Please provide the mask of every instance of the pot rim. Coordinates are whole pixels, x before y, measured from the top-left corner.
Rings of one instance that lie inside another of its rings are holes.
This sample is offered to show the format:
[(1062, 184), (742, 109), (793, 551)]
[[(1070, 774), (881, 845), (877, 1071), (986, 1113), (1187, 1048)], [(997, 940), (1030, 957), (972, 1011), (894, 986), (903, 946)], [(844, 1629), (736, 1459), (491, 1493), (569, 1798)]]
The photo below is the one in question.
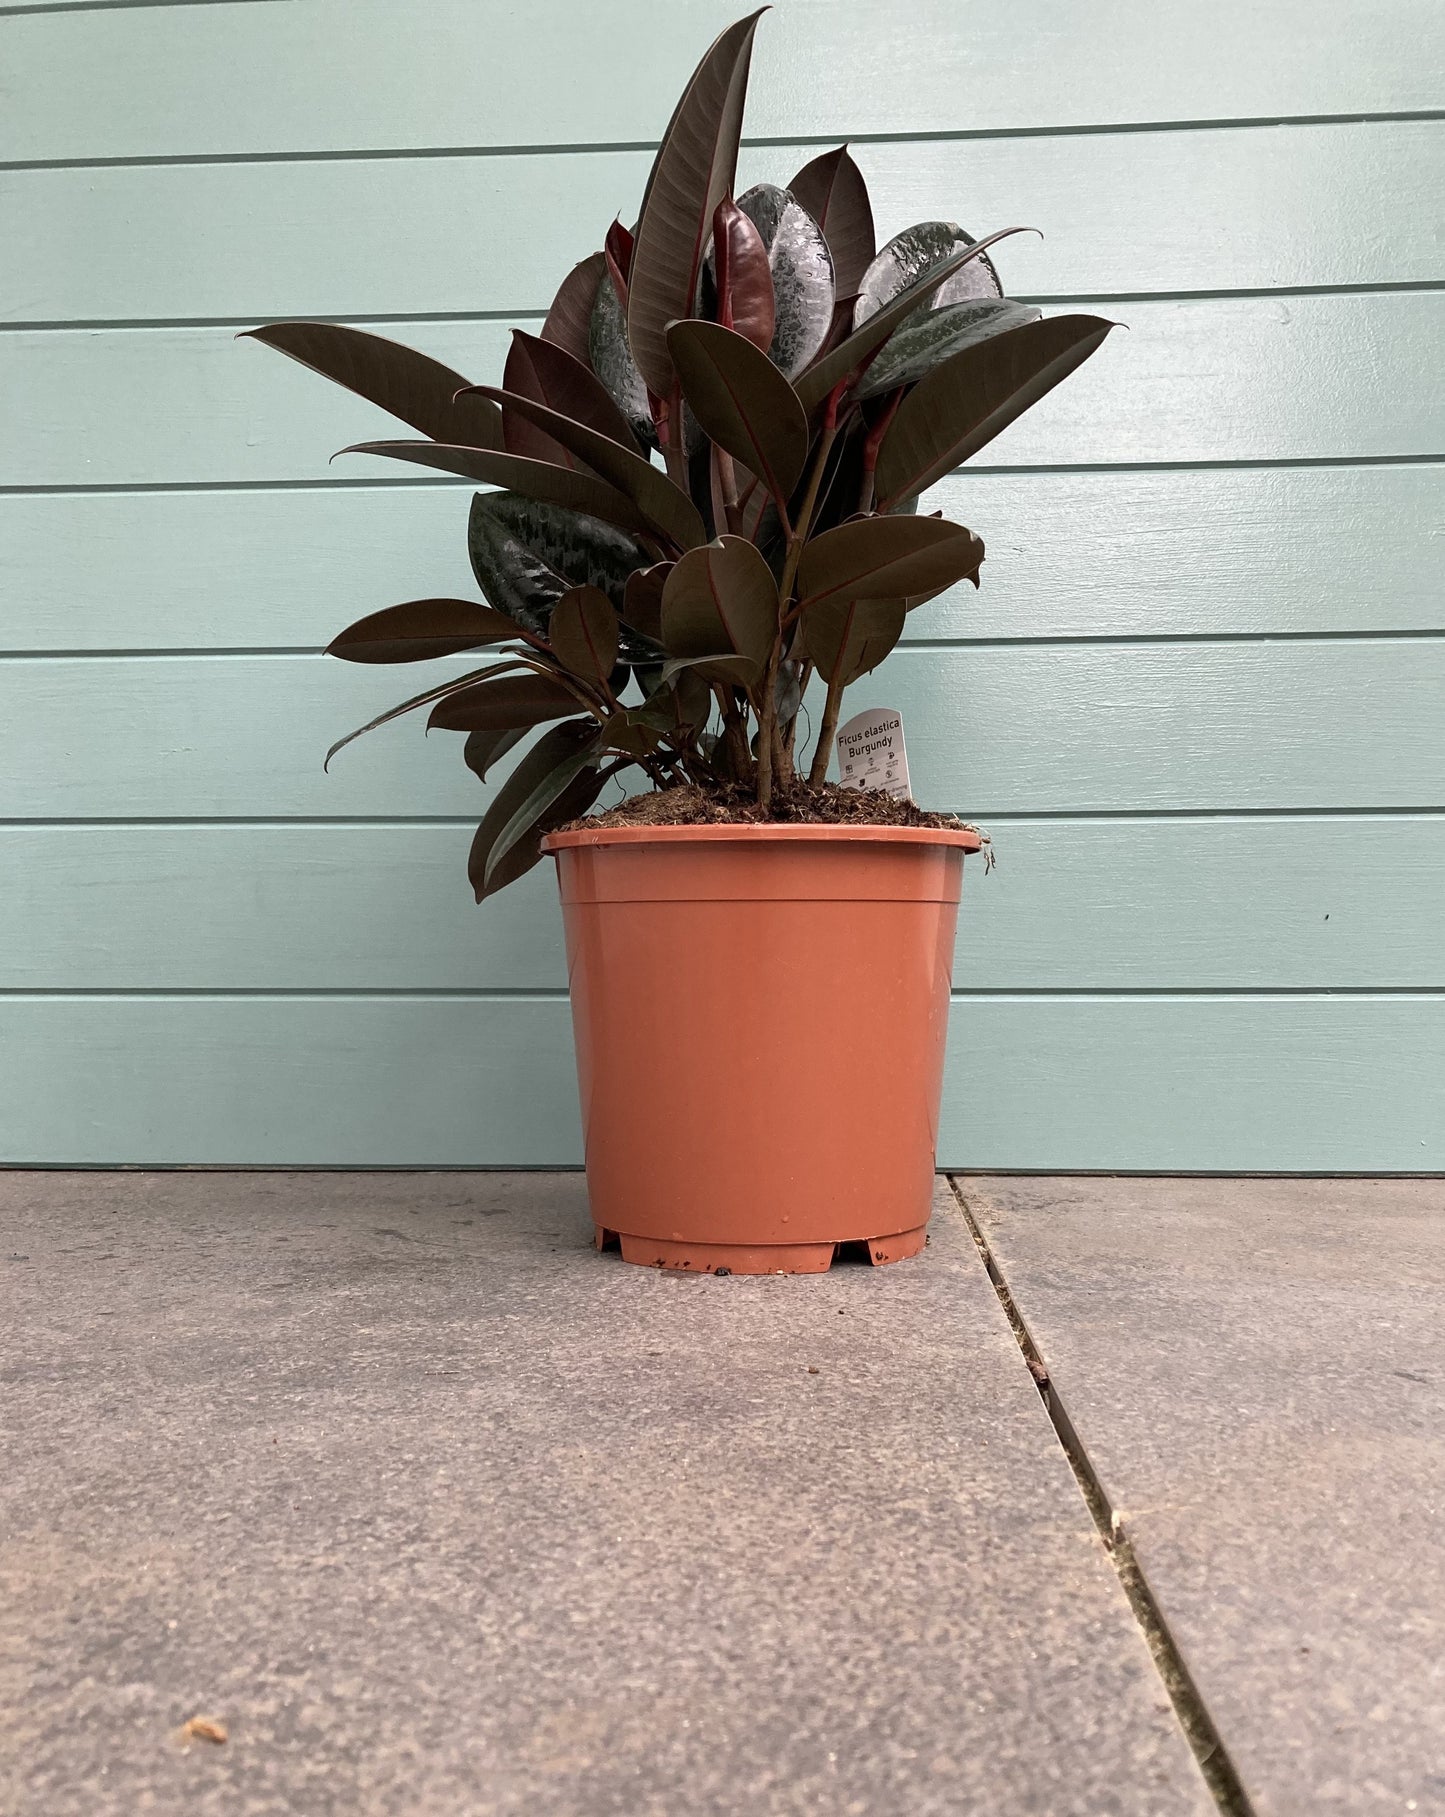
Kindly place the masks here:
[(586, 827), (548, 833), (541, 839), (541, 851), (548, 854), (584, 846), (705, 843), (874, 843), (954, 847), (967, 853), (981, 850), (981, 836), (972, 829), (875, 825), (860, 823), (712, 823), (695, 825), (641, 825), (622, 827)]

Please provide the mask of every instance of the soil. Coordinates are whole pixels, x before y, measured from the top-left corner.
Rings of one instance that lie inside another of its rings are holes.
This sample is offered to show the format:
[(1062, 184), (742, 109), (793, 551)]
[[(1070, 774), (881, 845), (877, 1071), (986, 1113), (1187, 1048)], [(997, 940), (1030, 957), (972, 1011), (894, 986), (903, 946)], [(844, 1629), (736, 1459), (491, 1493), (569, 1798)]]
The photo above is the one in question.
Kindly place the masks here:
[(883, 791), (844, 788), (832, 782), (816, 786), (798, 779), (786, 788), (775, 789), (770, 813), (764, 815), (751, 791), (735, 784), (707, 791), (688, 785), (633, 796), (610, 810), (571, 821), (565, 830), (600, 827), (769, 823), (810, 824), (856, 824), (958, 829), (967, 825), (955, 816), (922, 810), (911, 801), (898, 799)]

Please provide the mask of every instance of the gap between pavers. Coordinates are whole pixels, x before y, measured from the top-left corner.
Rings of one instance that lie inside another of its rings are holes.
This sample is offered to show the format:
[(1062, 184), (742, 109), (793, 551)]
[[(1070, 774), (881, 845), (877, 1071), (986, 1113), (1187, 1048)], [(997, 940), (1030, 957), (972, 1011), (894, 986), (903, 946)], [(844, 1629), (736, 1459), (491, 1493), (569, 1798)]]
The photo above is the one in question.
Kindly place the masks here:
[[(0, 1806), (68, 1817), (112, 1808), (184, 1813), (537, 1813), (582, 1817), (815, 1812), (1126, 1817), (1214, 1810), (960, 1217), (944, 1195), (927, 1255), (889, 1269), (845, 1268), (811, 1279), (664, 1277), (591, 1252), (582, 1180), (573, 1175), (0, 1175), (3, 1324), (9, 1466), (0, 1489)], [(220, 1717), (230, 1740), (180, 1749), (170, 1734), (195, 1713)]]
[(1445, 1813), (1445, 1375), (1439, 1360), (1445, 1319), (1445, 1181), (959, 1177), (959, 1186), (1175, 1642), (1259, 1817), (1350, 1817), (1369, 1811)]

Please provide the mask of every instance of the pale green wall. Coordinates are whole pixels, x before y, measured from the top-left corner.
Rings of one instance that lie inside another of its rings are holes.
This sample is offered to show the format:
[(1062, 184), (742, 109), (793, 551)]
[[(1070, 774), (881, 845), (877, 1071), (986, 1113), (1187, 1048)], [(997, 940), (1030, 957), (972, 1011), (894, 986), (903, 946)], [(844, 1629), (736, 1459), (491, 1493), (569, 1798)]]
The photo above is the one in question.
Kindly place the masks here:
[[(910, 644), (853, 698), (903, 706), (920, 795), (990, 825), (1002, 863), (967, 885), (942, 1160), (980, 1167), (1388, 1170), (1445, 1168), (1445, 293), (1445, 32), (1438, 0), (782, 0), (760, 27), (744, 174), (777, 179), (845, 135), (870, 178), (885, 234), (926, 215), (1045, 229), (1000, 256), (1010, 291), (1055, 307), (1082, 303), (1131, 327), (936, 497), (988, 543), (983, 587), (915, 614)], [(323, 662), (317, 649), (343, 622), (401, 598), (470, 588), (463, 539), (468, 489), (328, 456), (386, 419), (233, 333), (262, 319), (307, 314), (371, 323), (483, 379), (498, 373), (508, 323), (535, 321), (560, 276), (638, 196), (653, 139), (696, 55), (738, 6), (703, 0), (214, 0), (205, 4), (0, 8), (0, 590), (0, 1159), (16, 1162), (572, 1163), (579, 1149), (558, 924), (547, 873), (478, 912), (463, 877), (468, 831), (485, 802), (450, 742), (404, 724), (319, 769), (330, 739), (394, 697), (397, 678)]]

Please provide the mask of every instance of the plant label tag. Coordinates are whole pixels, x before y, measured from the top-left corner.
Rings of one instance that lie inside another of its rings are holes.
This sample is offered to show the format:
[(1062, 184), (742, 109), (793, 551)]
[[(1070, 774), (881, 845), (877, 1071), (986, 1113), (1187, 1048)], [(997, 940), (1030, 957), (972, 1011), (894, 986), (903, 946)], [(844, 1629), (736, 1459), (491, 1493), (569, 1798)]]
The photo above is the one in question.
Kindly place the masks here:
[(899, 799), (911, 799), (910, 779), (900, 712), (894, 709), (876, 708), (859, 713), (838, 730), (836, 737), (840, 785), (844, 787), (882, 790)]

